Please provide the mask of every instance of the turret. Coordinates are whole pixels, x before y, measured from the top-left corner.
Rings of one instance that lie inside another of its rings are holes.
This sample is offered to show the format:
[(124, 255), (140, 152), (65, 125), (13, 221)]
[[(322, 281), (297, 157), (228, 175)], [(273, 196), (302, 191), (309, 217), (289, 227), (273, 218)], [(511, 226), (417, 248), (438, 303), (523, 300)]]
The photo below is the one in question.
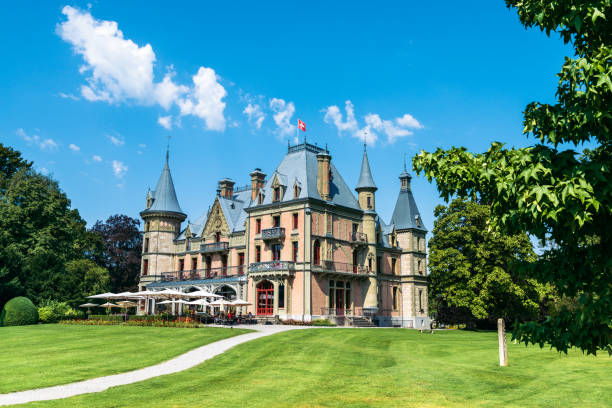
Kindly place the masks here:
[(364, 142), (364, 148), (361, 169), (359, 180), (355, 189), (358, 193), (358, 199), (361, 209), (375, 211), (375, 193), (377, 189), (372, 176), (368, 159), (366, 147)]

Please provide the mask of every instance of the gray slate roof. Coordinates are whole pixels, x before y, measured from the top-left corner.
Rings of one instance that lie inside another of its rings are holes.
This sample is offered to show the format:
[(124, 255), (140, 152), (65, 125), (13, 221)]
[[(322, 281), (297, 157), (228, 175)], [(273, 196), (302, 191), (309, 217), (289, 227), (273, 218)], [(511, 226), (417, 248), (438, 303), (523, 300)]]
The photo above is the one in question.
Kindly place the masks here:
[[(263, 189), (264, 196), (263, 205), (272, 203), (273, 196), (272, 185), (276, 174), (281, 184), (286, 181), (286, 185), (282, 197), (281, 202), (294, 200), (293, 186), (297, 182), (301, 189), (300, 193), (298, 198), (310, 198), (321, 199), (317, 189), (318, 165), (316, 147), (311, 145), (304, 146), (303, 144), (292, 148), (283, 159), (275, 171), (268, 179)], [(360, 210), (359, 205), (351, 190), (343, 179), (339, 172), (335, 167), (332, 160), (330, 167), (332, 177), (330, 181), (330, 188), (331, 202), (334, 204), (358, 210)], [(258, 203), (254, 201), (250, 206), (254, 206)]]
[(367, 152), (364, 145), (364, 150), (362, 162), (361, 170), (358, 182), (356, 188), (356, 190), (363, 188), (368, 188), (377, 189), (371, 173), (370, 167), (368, 159)]
[[(391, 223), (395, 225), (396, 230), (415, 229), (426, 232), (427, 230), (424, 225), (411, 190), (409, 188), (405, 189), (401, 189), (399, 194), (391, 220)], [(420, 221), (420, 227), (417, 223), (417, 216)]]
[(167, 160), (160, 176), (155, 191), (152, 192), (153, 202), (150, 208), (143, 211), (143, 213), (154, 212), (172, 212), (182, 214), (184, 214), (179, 204)]

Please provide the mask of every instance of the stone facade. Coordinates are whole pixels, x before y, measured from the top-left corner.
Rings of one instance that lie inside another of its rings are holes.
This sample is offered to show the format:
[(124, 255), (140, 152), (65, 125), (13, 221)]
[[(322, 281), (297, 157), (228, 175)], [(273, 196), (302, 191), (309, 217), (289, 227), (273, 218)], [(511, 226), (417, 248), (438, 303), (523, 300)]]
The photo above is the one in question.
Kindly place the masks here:
[[(350, 190), (333, 164), (331, 153), (308, 143), (289, 147), (287, 155), (269, 178), (259, 169), (252, 172), (250, 185), (235, 189), (233, 180), (221, 179), (214, 202), (200, 218), (181, 226), (187, 216), (180, 210), (167, 162), (155, 191), (148, 193), (146, 209), (141, 213), (145, 226), (140, 289), (174, 288), (185, 291), (204, 289), (250, 302), (252, 306), (238, 308), (243, 313), (250, 312), (259, 318), (275, 318), (307, 321), (323, 317), (346, 325), (362, 317), (379, 325), (413, 327), (429, 326), (427, 301), (426, 234), (409, 187), (410, 176), (405, 172), (400, 175), (401, 187), (392, 222), (386, 225), (375, 211), (376, 190), (365, 149), (356, 197)], [(149, 313), (153, 303), (140, 306), (139, 313)]]

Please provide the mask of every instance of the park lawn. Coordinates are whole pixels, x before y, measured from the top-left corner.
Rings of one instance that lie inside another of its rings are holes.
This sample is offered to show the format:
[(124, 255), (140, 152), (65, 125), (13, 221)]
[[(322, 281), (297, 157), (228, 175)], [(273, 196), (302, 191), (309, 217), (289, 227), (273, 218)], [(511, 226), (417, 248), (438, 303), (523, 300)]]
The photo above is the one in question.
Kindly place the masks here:
[(114, 326), (86, 326), (50, 324), (0, 328), (0, 366), (2, 370), (0, 377), (0, 393), (5, 393), (57, 385), (137, 369), (164, 361), (202, 345), (247, 332), (247, 330), (216, 328), (203, 328), (199, 329)]
[(282, 407), (469, 407), (581, 406), (598, 407), (608, 406), (612, 400), (612, 359), (606, 355), (586, 356), (576, 350), (564, 355), (550, 350), (509, 343), (509, 368), (498, 367), (497, 334), (489, 332), (448, 331), (424, 334), (412, 330), (394, 329), (312, 329), (286, 332), (244, 343), (198, 366), (186, 371), (96, 393), (62, 400), (34, 403), (30, 405), (46, 407)]

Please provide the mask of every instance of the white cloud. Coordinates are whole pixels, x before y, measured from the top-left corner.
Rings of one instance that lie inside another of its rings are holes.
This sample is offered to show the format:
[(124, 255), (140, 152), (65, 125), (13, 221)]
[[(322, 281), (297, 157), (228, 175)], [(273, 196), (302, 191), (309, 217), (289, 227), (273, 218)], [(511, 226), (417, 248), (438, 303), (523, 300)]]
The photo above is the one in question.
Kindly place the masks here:
[(172, 66), (161, 82), (155, 82), (154, 67), (156, 56), (150, 44), (140, 46), (131, 40), (126, 38), (115, 21), (96, 20), (88, 11), (82, 11), (66, 5), (61, 12), (68, 18), (57, 26), (57, 31), (61, 38), (72, 45), (75, 52), (83, 58), (84, 63), (78, 71), (85, 76), (87, 84), (81, 86), (81, 94), (86, 100), (116, 103), (128, 101), (143, 105), (152, 105), (156, 103), (167, 110), (174, 104), (178, 105), (181, 115), (194, 115), (204, 120), (207, 129), (221, 131), (225, 129), (224, 109), (226, 105), (223, 99), (227, 94), (212, 68), (200, 67), (197, 74), (193, 76), (193, 87), (175, 83), (172, 78), (174, 74)]
[(158, 124), (165, 128), (165, 129), (170, 130), (172, 129), (171, 116), (159, 116), (158, 119)]
[(261, 129), (265, 116), (259, 104), (255, 104), (249, 103), (242, 112), (247, 115), (249, 122), (253, 123), (257, 129)]
[(118, 136), (111, 135), (107, 135), (107, 137), (113, 145), (118, 146), (123, 146), (125, 143), (124, 139), (121, 136), (117, 135)]
[(80, 151), (80, 147), (74, 144), (69, 144), (69, 149), (75, 152), (76, 152)]
[(68, 94), (61, 92), (59, 92), (58, 94), (61, 98), (68, 99), (66, 98), (71, 99), (76, 101), (80, 99), (76, 96), (72, 94)]
[(411, 115), (409, 114), (403, 114), (405, 115), (401, 117), (396, 119), (396, 122), (399, 126), (408, 128), (417, 129), (421, 129), (423, 128), (422, 124)]
[(222, 100), (228, 94), (223, 86), (217, 81), (217, 77), (214, 70), (210, 68), (200, 67), (197, 74), (192, 77), (194, 86), (187, 97), (178, 101), (178, 104), (182, 115), (192, 114), (205, 120), (206, 129), (222, 131), (225, 129), (225, 118), (223, 113), (226, 105)]
[(337, 127), (339, 135), (342, 131), (356, 132), (358, 129), (358, 125), (354, 115), (354, 107), (350, 100), (345, 101), (346, 121), (343, 121), (342, 114), (337, 106), (333, 105), (328, 107), (324, 117), (324, 121), (329, 124), (333, 123)]
[(42, 150), (56, 150), (58, 147), (58, 145), (53, 139), (49, 138), (44, 139), (37, 135), (29, 135), (20, 127), (16, 132), (17, 135), (25, 140), (29, 144), (33, 144), (37, 146)]
[(291, 119), (295, 111), (295, 107), (293, 102), (286, 102), (285, 100), (278, 98), (271, 98), (269, 105), (271, 109), (274, 113), (273, 117), (274, 121), (278, 127), (279, 136), (283, 137), (291, 134), (295, 131), (296, 125), (291, 124)]
[(337, 129), (339, 134), (347, 132), (352, 136), (361, 140), (365, 140), (369, 145), (374, 145), (378, 139), (379, 134), (384, 134), (387, 138), (387, 142), (392, 144), (399, 138), (413, 135), (413, 131), (408, 129), (422, 129), (423, 125), (415, 118), (411, 114), (406, 114), (393, 120), (383, 120), (378, 113), (369, 113), (364, 116), (365, 126), (360, 129), (354, 114), (354, 107), (351, 101), (346, 101), (345, 105), (346, 115), (346, 120), (343, 120), (342, 114), (338, 106), (334, 105), (327, 107), (325, 111), (324, 121), (329, 124), (333, 124)]
[(146, 148), (147, 147), (146, 144), (139, 144), (139, 147), (142, 148)]
[(102, 160), (102, 158), (98, 155), (93, 155), (92, 158), (93, 161), (97, 162), (101, 162)]
[(128, 168), (124, 163), (116, 160), (113, 160), (112, 164), (113, 170), (114, 175), (118, 178), (122, 178), (125, 174), (127, 172)]

